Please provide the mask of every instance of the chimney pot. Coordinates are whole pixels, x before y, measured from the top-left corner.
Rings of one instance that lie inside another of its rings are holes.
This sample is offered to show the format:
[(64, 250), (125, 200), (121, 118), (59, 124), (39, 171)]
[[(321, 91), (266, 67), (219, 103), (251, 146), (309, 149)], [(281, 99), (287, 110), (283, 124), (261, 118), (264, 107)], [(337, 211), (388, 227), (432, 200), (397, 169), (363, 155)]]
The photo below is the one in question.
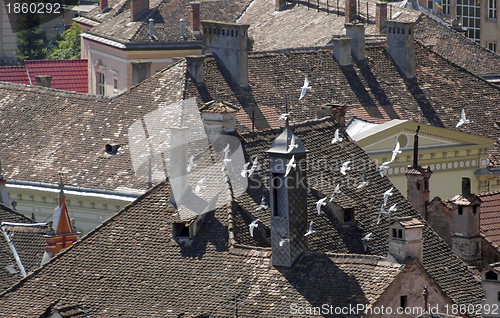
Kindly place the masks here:
[(344, 66), (351, 65), (351, 38), (345, 37), (341, 37), (343, 38), (334, 38), (333, 41), (333, 54), (337, 62), (340, 66)]
[(376, 24), (376, 32), (378, 33), (382, 33), (382, 31), (386, 28), (387, 12), (387, 3), (385, 2), (377, 2), (376, 5), (376, 18), (375, 16)]
[(414, 56), (414, 46), (413, 42), (414, 36), (414, 22), (399, 22), (392, 20), (387, 20), (387, 43), (386, 48), (388, 53), (396, 65), (396, 66), (405, 78), (413, 78), (415, 65)]
[(179, 21), (180, 23), (180, 35), (181, 39), (185, 40), (186, 38), (184, 34), (184, 24), (185, 20), (181, 18)]
[(356, 21), (357, 13), (357, 4), (356, 0), (345, 0), (345, 23), (352, 23)]
[(470, 196), (471, 194), (471, 182), (470, 178), (466, 177), (463, 177), (462, 180), (462, 196), (466, 198)]
[(130, 2), (131, 20), (133, 21), (137, 21), (140, 15), (144, 10), (149, 9), (149, 0), (131, 0)]
[(37, 75), (39, 76), (35, 76), (37, 86), (41, 86), (50, 88), (50, 84), (51, 82), (52, 76), (48, 75)]
[(348, 23), (345, 24), (346, 30), (346, 36), (352, 39), (351, 44), (351, 49), (352, 53), (357, 60), (365, 60), (365, 28), (364, 24), (354, 24)]

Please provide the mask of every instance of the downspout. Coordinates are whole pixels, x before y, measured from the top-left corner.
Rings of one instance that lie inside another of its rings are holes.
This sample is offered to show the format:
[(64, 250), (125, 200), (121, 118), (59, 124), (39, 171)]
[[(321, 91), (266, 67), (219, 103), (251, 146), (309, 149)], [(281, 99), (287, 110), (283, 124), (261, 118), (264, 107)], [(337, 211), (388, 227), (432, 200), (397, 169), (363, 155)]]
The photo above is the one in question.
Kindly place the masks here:
[(24, 268), (18, 255), (13, 243), (10, 239), (8, 235), (5, 231), (5, 227), (4, 225), (0, 227), (0, 230), (4, 236), (13, 254), (16, 261), (17, 265), (19, 268), (23, 277), (26, 277), (27, 276)]

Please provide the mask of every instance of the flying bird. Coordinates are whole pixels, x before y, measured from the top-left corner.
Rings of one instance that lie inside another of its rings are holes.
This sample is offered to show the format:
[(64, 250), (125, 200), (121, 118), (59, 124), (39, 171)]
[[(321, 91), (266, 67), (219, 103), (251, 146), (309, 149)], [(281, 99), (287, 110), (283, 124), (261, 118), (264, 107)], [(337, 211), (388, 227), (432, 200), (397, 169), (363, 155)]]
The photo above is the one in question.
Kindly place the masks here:
[(466, 120), (465, 110), (463, 109), (462, 108), (461, 115), (459, 122), (456, 124), (456, 128), (457, 128), (465, 123), (466, 124), (467, 124), (471, 121), (467, 119)]
[(257, 211), (264, 210), (268, 208), (268, 205), (265, 204), (265, 199), (263, 195), (261, 201), (260, 205), (254, 210)]
[(285, 121), (286, 121), (289, 116), (289, 114), (288, 113), (284, 113), (280, 115), (279, 119), (278, 119), (281, 125), (283, 125)]
[(309, 85), (309, 81), (307, 77), (307, 75), (305, 78), (303, 87), (301, 89), (301, 93), (299, 99), (300, 101), (305, 95), (307, 90), (311, 91), (311, 87)]
[(381, 220), (383, 215), (387, 215), (388, 211), (387, 213), (384, 209), (384, 203), (383, 205), (382, 203), (381, 208), (378, 214), (377, 224), (379, 224)]
[(337, 142), (342, 142), (343, 140), (343, 138), (339, 137), (339, 130), (338, 128), (335, 132), (334, 137), (331, 142), (333, 144), (335, 144)]
[(282, 246), (286, 243), (290, 241), (288, 237), (287, 239), (287, 234), (288, 234), (286, 230), (285, 233), (282, 235), (280, 234), (281, 239), (279, 243), (280, 246)]
[(257, 221), (258, 223), (259, 221), (259, 219), (254, 220), (249, 226), (249, 229), (251, 237), (253, 237), (253, 234), (254, 228), (258, 227)]
[(250, 170), (249, 171), (248, 167), (250, 164), (250, 162), (248, 162), (244, 164), (243, 169), (241, 172), (242, 177), (246, 177), (247, 175), (248, 172), (249, 174)]
[(223, 170), (228, 166), (226, 165), (230, 162), (233, 162), (231, 161), (233, 160), (228, 158), (229, 150), (229, 143), (226, 148), (228, 149), (228, 152), (224, 151), (222, 163), (222, 167), (221, 171), (225, 171)]
[(387, 172), (388, 168), (389, 170), (389, 164), (393, 161), (386, 161), (388, 162), (383, 162), (382, 165), (379, 166), (379, 172), (382, 177), (384, 177)]
[(318, 201), (316, 203), (318, 214), (319, 216), (321, 212), (321, 206), (326, 206), (327, 204), (328, 203), (324, 202), (328, 197), (324, 197), (326, 198), (321, 199)]
[(255, 173), (255, 169), (256, 170), (261, 166), (258, 166), (258, 156), (256, 156), (252, 163), (252, 167), (248, 173), (248, 177), (250, 177), (253, 173), (254, 171)]
[(296, 168), (295, 158), (293, 155), (292, 157), (288, 163), (286, 165), (286, 169), (285, 178), (289, 173), (292, 168), (296, 169), (294, 168)]
[(288, 149), (287, 153), (291, 152), (294, 148), (298, 148), (299, 145), (295, 143), (295, 135), (292, 135), (291, 142), (288, 148)]
[(402, 153), (402, 151), (400, 149), (400, 145), (399, 141), (397, 141), (395, 149), (392, 152), (392, 157), (390, 162), (393, 163), (396, 158), (398, 154)]
[(364, 251), (368, 250), (367, 249), (367, 243), (373, 239), (371, 237), (372, 233), (373, 232), (371, 232), (366, 235), (366, 236), (362, 238), (363, 245), (364, 247)]
[(334, 198), (334, 197), (342, 195), (341, 194), (340, 187), (340, 183), (339, 185), (338, 183), (334, 190), (331, 197), (329, 202), (331, 202)]
[(198, 164), (194, 163), (194, 156), (191, 156), (188, 161), (188, 165), (186, 169), (188, 171), (186, 172), (191, 172), (192, 170), (193, 169), (197, 167), (197, 165)]
[(346, 171), (351, 170), (351, 167), (348, 167), (349, 163), (351, 162), (349, 161), (347, 161), (343, 163), (341, 168), (340, 171), (341, 174), (346, 175)]
[(207, 187), (204, 185), (203, 184), (206, 178), (201, 178), (203, 179), (199, 180), (195, 189), (196, 195), (199, 195), (201, 190), (203, 190)]
[(357, 189), (360, 189), (368, 185), (370, 183), (366, 181), (366, 173), (364, 172), (362, 176), (362, 181), (360, 183), (357, 187)]
[(309, 227), (309, 228), (308, 232), (304, 234), (304, 236), (308, 236), (312, 234), (315, 234), (316, 232), (317, 231), (313, 230), (313, 221), (311, 220)]
[(393, 212), (397, 211), (396, 207), (397, 203), (396, 203), (390, 207), (387, 213), (388, 221), (389, 222), (390, 222), (391, 216)]
[(384, 202), (384, 206), (386, 206), (389, 196), (392, 196), (393, 195), (392, 191), (394, 187), (391, 187), (390, 189), (384, 192), (383, 196)]

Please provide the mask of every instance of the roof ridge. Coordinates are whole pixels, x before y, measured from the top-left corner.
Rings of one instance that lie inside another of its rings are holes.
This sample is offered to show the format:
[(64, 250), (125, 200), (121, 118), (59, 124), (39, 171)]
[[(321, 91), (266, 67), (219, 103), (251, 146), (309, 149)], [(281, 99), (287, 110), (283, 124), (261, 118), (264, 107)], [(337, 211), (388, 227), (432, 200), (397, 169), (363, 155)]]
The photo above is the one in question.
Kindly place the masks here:
[(23, 218), (24, 218), (32, 223), (35, 223), (32, 219), (17, 211), (2, 203), (0, 203), (0, 209), (2, 209), (2, 208), (10, 213), (14, 214)]
[[(50, 92), (55, 94), (66, 95), (75, 95), (81, 97), (85, 97), (89, 99), (104, 99), (110, 101), (114, 98), (106, 96), (100, 95), (95, 95), (87, 93), (83, 93), (74, 91), (69, 91), (52, 88), (45, 87), (37, 85), (19, 84), (20, 83), (4, 82), (0, 81), (0, 89), (2, 89), (2, 86), (11, 86), (14, 88), (22, 89), (35, 90), (45, 91), (46, 93)], [(27, 76), (30, 78), (30, 75)]]

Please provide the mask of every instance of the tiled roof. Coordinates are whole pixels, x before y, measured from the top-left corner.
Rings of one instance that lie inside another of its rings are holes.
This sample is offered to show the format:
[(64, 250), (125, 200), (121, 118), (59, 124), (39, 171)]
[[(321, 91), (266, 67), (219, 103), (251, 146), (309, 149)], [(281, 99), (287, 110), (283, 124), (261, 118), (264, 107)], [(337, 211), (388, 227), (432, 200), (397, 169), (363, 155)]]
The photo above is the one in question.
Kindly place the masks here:
[(24, 66), (0, 66), (0, 81), (20, 84), (24, 84), (29, 85), (30, 83), (27, 72)]
[(215, 101), (211, 101), (207, 103), (204, 106), (200, 108), (200, 112), (217, 113), (223, 114), (230, 113), (237, 113), (240, 108), (229, 103), (221, 101), (217, 102)]
[(36, 84), (35, 76), (40, 75), (48, 75), (52, 76), (51, 84), (51, 88), (69, 91), (84, 93), (88, 92), (88, 64), (86, 59), (77, 59), (73, 60), (26, 60), (25, 63), (26, 68), (31, 79), (31, 83)]
[[(44, 237), (46, 230), (42, 229), (38, 230), (35, 229), (26, 231), (20, 230), (5, 229), (8, 234), (12, 234), (11, 239), (17, 252), (26, 273), (32, 272), (40, 266), (45, 250), (46, 240)], [(20, 271), (13, 254), (4, 236), (0, 232), (0, 290), (3, 291), (23, 278)], [(34, 223), (32, 220), (4, 205), (0, 203), (0, 223), (4, 222), (19, 223)], [(9, 264), (16, 270), (16, 274), (11, 274), (6, 268)]]
[(93, 9), (89, 12), (81, 13), (81, 16), (86, 18), (91, 19), (97, 22), (102, 22), (112, 18), (120, 14), (125, 10), (130, 10), (130, 0), (108, 0), (108, 9), (101, 15), (99, 4)]
[(421, 228), (425, 226), (417, 219), (412, 217), (405, 216), (407, 217), (400, 217), (393, 220), (390, 224), (397, 222), (401, 224), (405, 229), (417, 228)]
[(467, 206), (475, 204), (480, 204), (481, 200), (479, 199), (477, 195), (471, 194), (470, 196), (466, 197), (460, 194), (456, 194), (453, 198), (449, 199), (446, 200), (447, 203), (452, 203), (459, 206)]
[(500, 191), (496, 191), (492, 192), (481, 193), (477, 195), (482, 201), (480, 208), (480, 229), (484, 236), (488, 241), (493, 243), (497, 248), (500, 248), (500, 230), (498, 226), (500, 223)]
[[(155, 0), (157, 1), (150, 1), (151, 12), (145, 13), (143, 18), (138, 21), (130, 22), (130, 8), (124, 9), (118, 14), (110, 18), (106, 18), (101, 24), (91, 29), (88, 33), (100, 36), (120, 42), (145, 43), (178, 42), (186, 42), (180, 38), (180, 26), (179, 21), (181, 18), (185, 20), (184, 35), (188, 41), (196, 41), (191, 30), (191, 7), (188, 0)], [(212, 20), (230, 22), (235, 22), (238, 17), (242, 14), (251, 1), (249, 0), (222, 0), (218, 1), (201, 1), (200, 12), (200, 20)], [(151, 17), (155, 20), (153, 32), (154, 36), (153, 40), (149, 36), (149, 20)], [(129, 5), (129, 0), (119, 2), (119, 5)]]

